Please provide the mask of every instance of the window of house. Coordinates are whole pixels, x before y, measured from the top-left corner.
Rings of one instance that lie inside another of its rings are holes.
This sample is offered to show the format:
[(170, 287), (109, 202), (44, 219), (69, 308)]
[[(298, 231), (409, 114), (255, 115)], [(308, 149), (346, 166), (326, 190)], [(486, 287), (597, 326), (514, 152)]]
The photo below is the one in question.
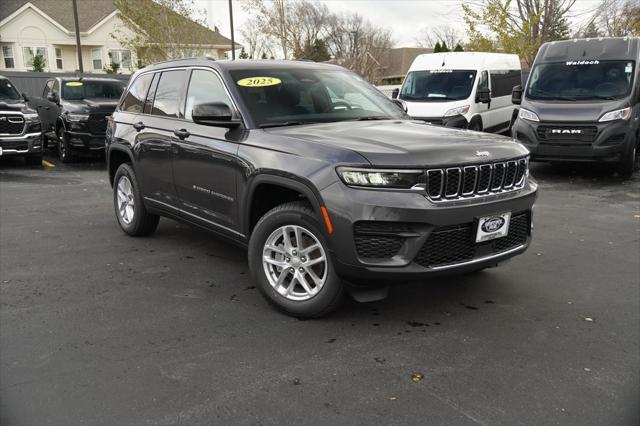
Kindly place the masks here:
[(103, 67), (102, 62), (102, 52), (101, 48), (94, 48), (91, 50), (93, 69), (96, 70), (102, 70)]
[(109, 50), (109, 56), (111, 61), (115, 63), (119, 64), (121, 69), (131, 69), (132, 67), (131, 56), (131, 52), (126, 49), (121, 49), (117, 50)]
[(40, 55), (44, 58), (45, 67), (49, 66), (48, 65), (47, 50), (45, 47), (23, 47), (24, 65), (29, 68), (33, 66), (33, 60), (36, 55)]
[(8, 69), (15, 68), (15, 62), (14, 57), (13, 50), (12, 46), (2, 46), (2, 50), (4, 61), (4, 66)]
[(178, 117), (179, 113), (180, 97), (186, 75), (185, 70), (177, 70), (175, 71), (167, 71), (162, 73), (155, 93), (151, 114), (163, 116)]
[(56, 69), (63, 69), (62, 53), (62, 49), (60, 48), (55, 48), (56, 62)]

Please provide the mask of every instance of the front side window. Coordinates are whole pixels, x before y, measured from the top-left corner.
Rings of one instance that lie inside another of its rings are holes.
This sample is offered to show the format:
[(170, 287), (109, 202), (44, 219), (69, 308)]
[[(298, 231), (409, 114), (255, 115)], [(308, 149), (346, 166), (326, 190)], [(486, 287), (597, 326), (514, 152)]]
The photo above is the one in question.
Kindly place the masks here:
[(21, 95), (11, 83), (8, 79), (0, 79), (0, 100), (18, 100), (22, 99)]
[(102, 62), (102, 50), (99, 48), (95, 48), (91, 50), (92, 57), (92, 61), (93, 69), (96, 70), (102, 70), (103, 67)]
[(124, 89), (124, 84), (120, 82), (102, 81), (94, 81), (84, 80), (82, 81), (67, 81), (63, 82), (62, 91), (62, 98), (69, 100), (92, 99), (119, 99)]
[(2, 51), (4, 60), (4, 64), (5, 68), (10, 69), (15, 68), (15, 63), (13, 50), (12, 46), (8, 46), (4, 45), (6, 46), (2, 46)]
[(193, 70), (190, 81), (186, 99), (185, 114), (185, 119), (191, 119), (193, 107), (198, 104), (212, 102), (219, 102), (227, 104), (233, 110), (233, 105), (231, 100), (227, 94), (223, 85), (219, 77), (212, 72), (204, 70)]
[(178, 117), (179, 113), (179, 106), (180, 92), (183, 88), (186, 71), (182, 70), (166, 71), (161, 74), (155, 94), (151, 114), (156, 115), (174, 117)]
[(47, 67), (48, 60), (47, 59), (47, 51), (45, 47), (23, 47), (23, 51), (24, 63), (26, 67), (33, 67), (33, 60), (36, 55), (41, 55), (44, 60), (45, 67)]
[(406, 114), (392, 101), (357, 75), (347, 71), (337, 70), (292, 68), (274, 68), (272, 69), (251, 69), (235, 70), (230, 72), (232, 80), (256, 124), (261, 127), (296, 124), (372, 119), (392, 119), (407, 118)]
[(634, 61), (624, 60), (601, 61), (595, 60), (585, 60), (583, 61), (568, 61), (540, 64), (535, 65), (529, 77), (529, 81), (526, 93), (527, 98), (534, 100), (611, 100), (626, 97), (630, 92), (633, 86), (633, 78), (636, 65)]
[(458, 100), (462, 100), (468, 98), (472, 90), (476, 75), (476, 71), (472, 70), (427, 70), (425, 71), (413, 71), (408, 74), (399, 96), (401, 99), (409, 101), (421, 101), (432, 102)]
[(139, 76), (131, 86), (128, 92), (124, 98), (120, 107), (121, 110), (126, 112), (139, 113), (143, 112), (145, 100), (150, 84), (152, 80), (153, 74), (150, 73)]

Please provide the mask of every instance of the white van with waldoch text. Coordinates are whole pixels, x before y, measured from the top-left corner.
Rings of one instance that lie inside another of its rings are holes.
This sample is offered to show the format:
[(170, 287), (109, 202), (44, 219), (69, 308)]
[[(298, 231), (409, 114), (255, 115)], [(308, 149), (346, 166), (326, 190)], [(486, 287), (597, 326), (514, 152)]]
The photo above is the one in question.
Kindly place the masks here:
[(518, 55), (477, 52), (447, 52), (420, 55), (415, 59), (400, 89), (394, 90), (392, 97), (404, 101), (409, 115), (416, 119), (424, 120), (432, 124), (497, 133), (508, 131), (513, 123), (515, 106), (510, 102), (513, 88), (522, 84), (520, 61)]

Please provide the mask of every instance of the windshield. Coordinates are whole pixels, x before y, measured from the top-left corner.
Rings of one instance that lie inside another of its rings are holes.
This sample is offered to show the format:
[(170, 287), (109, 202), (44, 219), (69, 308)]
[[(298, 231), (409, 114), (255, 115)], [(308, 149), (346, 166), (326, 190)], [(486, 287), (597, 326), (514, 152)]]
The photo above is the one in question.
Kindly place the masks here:
[(86, 81), (67, 81), (63, 83), (62, 90), (62, 98), (68, 100), (76, 100), (89, 98), (119, 99), (124, 89), (124, 83), (118, 82)]
[(21, 100), (22, 98), (20, 94), (10, 82), (9, 80), (5, 79), (0, 79), (0, 100)]
[(527, 97), (533, 100), (572, 100), (618, 99), (627, 96), (633, 86), (633, 79), (635, 63), (628, 60), (608, 61), (587, 60), (583, 61), (567, 61), (556, 63), (539, 64), (534, 67), (529, 78)]
[(470, 95), (475, 79), (476, 71), (472, 70), (428, 70), (424, 71), (413, 71), (408, 74), (401, 90), (399, 97), (404, 100), (411, 101), (421, 101), (434, 102), (467, 99)]
[(250, 69), (230, 71), (231, 76), (253, 119), (259, 127), (270, 127), (311, 123), (355, 120), (408, 118), (401, 108), (384, 95), (361, 78), (353, 73), (339, 70), (329, 70), (285, 68), (275, 69)]

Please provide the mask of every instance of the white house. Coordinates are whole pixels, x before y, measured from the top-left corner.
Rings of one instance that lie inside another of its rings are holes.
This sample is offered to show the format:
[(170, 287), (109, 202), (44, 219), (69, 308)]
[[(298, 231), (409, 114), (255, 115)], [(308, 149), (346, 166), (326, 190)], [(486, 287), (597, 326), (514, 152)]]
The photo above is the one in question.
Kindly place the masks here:
[[(37, 54), (42, 54), (46, 63), (45, 71), (56, 72), (73, 72), (79, 68), (77, 59), (74, 20), (71, 0), (0, 0), (0, 70), (23, 71), (31, 70), (33, 57)], [(123, 48), (111, 34), (126, 31), (111, 0), (77, 0), (83, 65), (85, 72), (102, 73), (104, 68), (112, 61), (119, 63), (121, 72), (128, 73), (136, 69), (135, 53)], [(206, 32), (207, 38), (214, 42), (207, 44), (207, 55), (216, 58), (223, 58), (226, 52), (231, 50), (231, 41), (217, 32), (198, 25), (198, 29)]]

